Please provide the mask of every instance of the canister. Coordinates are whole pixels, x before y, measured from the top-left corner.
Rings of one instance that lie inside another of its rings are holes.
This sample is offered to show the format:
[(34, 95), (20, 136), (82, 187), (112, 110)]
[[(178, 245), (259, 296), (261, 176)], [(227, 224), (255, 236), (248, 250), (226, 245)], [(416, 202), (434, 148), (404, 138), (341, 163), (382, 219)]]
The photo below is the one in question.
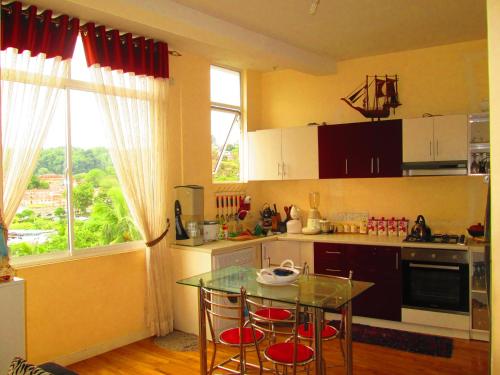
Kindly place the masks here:
[(398, 220), (398, 236), (402, 237), (406, 237), (408, 234), (408, 232), (409, 220), (404, 217)]
[(376, 220), (373, 216), (370, 220), (369, 218), (367, 224), (368, 234), (371, 235), (377, 235), (377, 218)]
[(387, 221), (387, 231), (389, 236), (398, 236), (398, 221), (393, 217)]
[(377, 220), (377, 234), (380, 236), (386, 236), (387, 234), (387, 220), (383, 217)]

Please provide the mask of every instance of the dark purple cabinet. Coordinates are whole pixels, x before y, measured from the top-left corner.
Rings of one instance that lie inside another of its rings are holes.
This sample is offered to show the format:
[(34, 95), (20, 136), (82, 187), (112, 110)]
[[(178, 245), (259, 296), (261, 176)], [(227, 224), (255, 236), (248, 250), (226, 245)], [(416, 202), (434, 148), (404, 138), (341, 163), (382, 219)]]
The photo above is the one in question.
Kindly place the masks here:
[(401, 321), (402, 295), (400, 257), (400, 248), (392, 247), (337, 244), (323, 243), (314, 243), (314, 265), (315, 273), (336, 276), (347, 277), (351, 269), (353, 273), (353, 279), (357, 280), (375, 282), (374, 286), (369, 289), (353, 301), (353, 315), (396, 321)]
[(401, 165), (402, 161), (402, 120), (387, 120), (387, 121), (354, 123), (337, 125), (327, 125), (318, 127), (319, 173), (320, 178), (355, 178), (378, 177), (402, 177)]

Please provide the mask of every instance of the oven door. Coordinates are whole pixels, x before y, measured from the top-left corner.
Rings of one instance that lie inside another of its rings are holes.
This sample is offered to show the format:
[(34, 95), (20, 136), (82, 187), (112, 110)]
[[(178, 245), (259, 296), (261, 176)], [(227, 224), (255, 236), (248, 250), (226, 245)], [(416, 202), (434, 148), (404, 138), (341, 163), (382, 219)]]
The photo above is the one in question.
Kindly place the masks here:
[(403, 307), (424, 309), (447, 312), (465, 313), (469, 312), (469, 291), (468, 264), (439, 263), (410, 260), (403, 260), (402, 264), (403, 282)]

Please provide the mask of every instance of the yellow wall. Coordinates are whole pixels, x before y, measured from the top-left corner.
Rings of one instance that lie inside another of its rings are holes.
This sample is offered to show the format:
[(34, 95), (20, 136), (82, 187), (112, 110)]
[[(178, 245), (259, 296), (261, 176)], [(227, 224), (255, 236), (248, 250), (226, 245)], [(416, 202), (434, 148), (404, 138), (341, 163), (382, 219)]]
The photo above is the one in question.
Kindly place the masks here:
[(73, 355), (77, 357), (90, 348), (97, 347), (108, 350), (114, 345), (142, 337), (147, 334), (144, 311), (146, 291), (145, 255), (143, 250), (121, 254), (76, 260), (40, 266), (18, 269), (18, 275), (26, 280), (26, 310), (27, 354), (29, 361), (37, 363), (51, 360), (70, 361)]
[[(262, 74), (259, 83), (261, 90), (261, 99), (258, 103), (261, 121), (248, 125), (252, 129), (298, 126), (313, 122), (340, 123), (344, 122), (367, 121), (358, 113), (339, 100), (362, 82), (366, 74), (397, 73), (400, 77), (400, 99), (403, 105), (397, 109), (395, 118), (419, 117), (422, 113), (445, 114), (479, 112), (479, 102), (488, 97), (487, 47), (485, 40), (476, 41), (344, 61), (338, 64), (338, 74), (326, 76), (314, 76), (288, 70)], [(321, 194), (320, 213), (329, 218), (335, 212), (367, 212), (374, 216), (415, 218), (418, 214), (423, 214), (434, 232), (445, 231), (463, 233), (471, 223), (484, 222), (485, 199), (487, 186), (480, 177), (423, 177), (411, 178), (343, 179), (314, 181), (260, 182), (255, 206), (259, 207), (265, 202), (276, 203), (283, 213), (283, 205), (297, 204), (308, 213), (308, 192), (318, 190)]]
[(491, 311), (495, 312), (492, 317), (491, 374), (496, 374), (500, 373), (500, 321), (498, 313), (500, 306), (500, 270), (498, 270), (500, 262), (500, 253), (497, 248), (500, 246), (500, 225), (497, 224), (500, 220), (500, 202), (499, 198), (500, 190), (500, 169), (499, 165), (500, 155), (500, 150), (498, 146), (500, 142), (500, 56), (500, 2), (496, 0), (488, 0), (487, 6), (488, 16), (488, 43), (489, 59), (490, 89), (490, 139), (493, 146), (491, 150), (492, 163), (491, 164), (492, 170), (491, 189), (492, 252), (491, 266), (492, 268), (492, 298)]
[(423, 113), (442, 114), (479, 112), (481, 100), (488, 97), (487, 44), (485, 40), (443, 46), (375, 56), (338, 62), (338, 74), (323, 76), (315, 76), (288, 70), (266, 73), (262, 75), (261, 83), (262, 91), (262, 115), (260, 124), (250, 124), (251, 129), (296, 126), (314, 122), (339, 123), (355, 121), (366, 121), (364, 117), (340, 100), (363, 82), (366, 74), (398, 74), (400, 78), (399, 91), (402, 106), (397, 108), (395, 118), (403, 118), (420, 117)]

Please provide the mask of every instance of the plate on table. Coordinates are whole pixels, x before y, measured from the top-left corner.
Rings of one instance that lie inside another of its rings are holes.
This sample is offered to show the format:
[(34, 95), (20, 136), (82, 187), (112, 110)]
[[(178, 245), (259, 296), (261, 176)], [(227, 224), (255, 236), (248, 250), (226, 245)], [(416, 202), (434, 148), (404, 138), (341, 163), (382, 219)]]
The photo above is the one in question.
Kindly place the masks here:
[(256, 281), (260, 284), (270, 286), (284, 286), (293, 284), (296, 280), (291, 281), (283, 280), (279, 280), (272, 281), (264, 280), (261, 276), (257, 276)]

